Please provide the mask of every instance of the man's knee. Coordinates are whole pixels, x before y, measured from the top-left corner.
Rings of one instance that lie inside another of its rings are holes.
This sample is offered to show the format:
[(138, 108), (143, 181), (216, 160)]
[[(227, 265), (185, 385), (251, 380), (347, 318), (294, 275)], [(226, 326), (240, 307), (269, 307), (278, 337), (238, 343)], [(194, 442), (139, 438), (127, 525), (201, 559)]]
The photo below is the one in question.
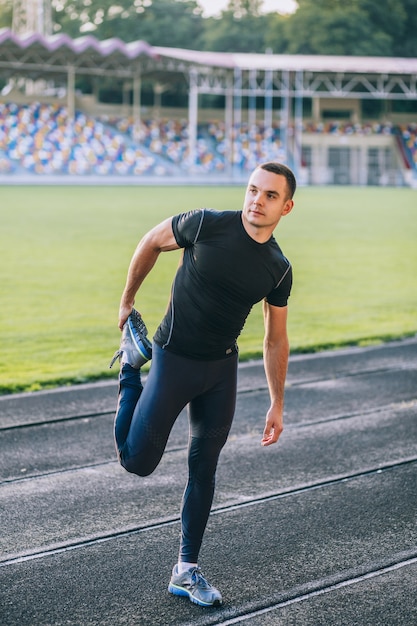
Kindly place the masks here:
[(159, 458), (158, 460), (146, 458), (142, 455), (137, 454), (130, 456), (122, 449), (119, 453), (119, 457), (120, 463), (124, 469), (130, 473), (136, 474), (141, 477), (146, 477), (153, 473), (159, 462)]

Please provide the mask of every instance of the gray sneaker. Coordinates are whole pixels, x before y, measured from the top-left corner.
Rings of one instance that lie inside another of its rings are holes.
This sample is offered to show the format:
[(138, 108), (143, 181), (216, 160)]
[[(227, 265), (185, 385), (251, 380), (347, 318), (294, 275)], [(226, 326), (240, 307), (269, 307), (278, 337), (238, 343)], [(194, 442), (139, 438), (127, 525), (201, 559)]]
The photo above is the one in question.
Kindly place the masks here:
[(174, 595), (183, 596), (188, 596), (190, 601), (201, 606), (220, 606), (222, 603), (222, 597), (219, 591), (209, 583), (203, 575), (199, 567), (194, 567), (182, 573), (178, 573), (178, 567), (176, 564), (173, 569), (171, 579), (167, 590)]
[(111, 368), (117, 359), (120, 359), (121, 364), (127, 363), (134, 368), (138, 369), (152, 358), (152, 345), (147, 336), (148, 332), (145, 324), (139, 312), (133, 308), (132, 311), (123, 327), (122, 336), (119, 350), (116, 351), (110, 363), (109, 368)]

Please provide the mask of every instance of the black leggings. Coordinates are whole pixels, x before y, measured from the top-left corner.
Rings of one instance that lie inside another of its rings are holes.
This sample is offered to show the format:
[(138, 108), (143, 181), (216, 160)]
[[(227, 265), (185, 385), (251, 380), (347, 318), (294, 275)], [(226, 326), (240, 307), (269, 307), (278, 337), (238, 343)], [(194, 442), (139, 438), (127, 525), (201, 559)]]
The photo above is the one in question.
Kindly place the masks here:
[(126, 470), (141, 476), (146, 476), (152, 473), (160, 462), (172, 428), (180, 412), (188, 404), (190, 431), (188, 454), (189, 476), (182, 503), (181, 515), (182, 529), (180, 551), (180, 561), (197, 562), (203, 536), (213, 500), (217, 462), (230, 430), (235, 409), (238, 354), (233, 354), (230, 358), (213, 361), (202, 361), (192, 360), (167, 351), (154, 343), (152, 365), (143, 393), (139, 371), (124, 364), (120, 373), (120, 391), (115, 423), (115, 437), (121, 463)]

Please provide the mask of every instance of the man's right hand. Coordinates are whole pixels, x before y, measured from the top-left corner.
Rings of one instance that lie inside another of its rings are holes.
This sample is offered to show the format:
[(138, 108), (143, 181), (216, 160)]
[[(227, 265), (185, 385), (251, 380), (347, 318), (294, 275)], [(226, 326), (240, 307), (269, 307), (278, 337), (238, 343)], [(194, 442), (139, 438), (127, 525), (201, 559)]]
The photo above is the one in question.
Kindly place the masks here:
[(120, 330), (122, 330), (124, 325), (132, 310), (133, 306), (134, 305), (130, 306), (121, 304), (119, 310), (119, 319), (118, 326)]

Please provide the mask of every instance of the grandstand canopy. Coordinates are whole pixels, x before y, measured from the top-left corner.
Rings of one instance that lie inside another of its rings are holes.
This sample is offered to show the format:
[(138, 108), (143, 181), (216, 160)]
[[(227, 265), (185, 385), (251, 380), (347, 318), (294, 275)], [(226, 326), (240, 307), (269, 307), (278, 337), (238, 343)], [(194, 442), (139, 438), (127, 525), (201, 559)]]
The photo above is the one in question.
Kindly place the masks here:
[[(253, 54), (209, 52), (152, 46), (143, 41), (125, 43), (116, 38), (101, 41), (90, 35), (73, 39), (64, 34), (47, 36), (35, 33), (18, 35), (7, 29), (0, 29), (0, 76), (7, 78), (22, 76), (34, 79), (50, 77), (65, 79), (71, 67), (79, 75), (111, 75), (121, 77), (131, 77), (138, 73), (142, 75), (172, 72), (172, 73), (196, 71), (204, 73), (212, 72), (226, 80), (227, 73), (248, 71), (269, 72), (301, 72), (307, 77), (327, 74), (328, 81), (313, 82), (308, 80), (297, 86), (310, 94), (316, 90), (324, 90), (330, 95), (346, 95), (352, 88), (356, 94), (364, 91), (372, 95), (376, 89), (378, 97), (413, 99), (417, 98), (417, 58), (356, 57), (342, 56)], [(352, 84), (351, 76), (362, 75), (366, 80)]]
[(303, 98), (310, 98), (317, 103), (320, 98), (395, 100), (417, 100), (417, 58), (400, 58), (304, 55), (245, 54), (200, 51), (152, 46), (143, 41), (125, 43), (116, 38), (101, 41), (91, 35), (73, 39), (64, 34), (49, 36), (33, 33), (18, 35), (7, 29), (0, 29), (0, 76), (7, 80), (21, 78), (52, 80), (57, 85), (66, 85), (69, 112), (73, 115), (75, 98), (75, 76), (115, 77), (131, 85), (133, 92), (133, 117), (140, 123), (141, 80), (146, 77), (156, 83), (175, 84), (182, 79), (188, 82), (189, 104), (189, 134), (190, 154), (194, 153), (196, 145), (199, 94), (221, 95), (225, 97), (225, 115), (226, 133), (232, 145), (233, 125), (241, 123), (243, 106), (248, 106), (248, 121), (256, 119), (259, 100), (263, 101), (263, 115), (265, 127), (270, 128), (279, 103), (278, 114), (284, 153), (287, 145), (290, 117), (294, 115), (294, 143), (299, 146)]

